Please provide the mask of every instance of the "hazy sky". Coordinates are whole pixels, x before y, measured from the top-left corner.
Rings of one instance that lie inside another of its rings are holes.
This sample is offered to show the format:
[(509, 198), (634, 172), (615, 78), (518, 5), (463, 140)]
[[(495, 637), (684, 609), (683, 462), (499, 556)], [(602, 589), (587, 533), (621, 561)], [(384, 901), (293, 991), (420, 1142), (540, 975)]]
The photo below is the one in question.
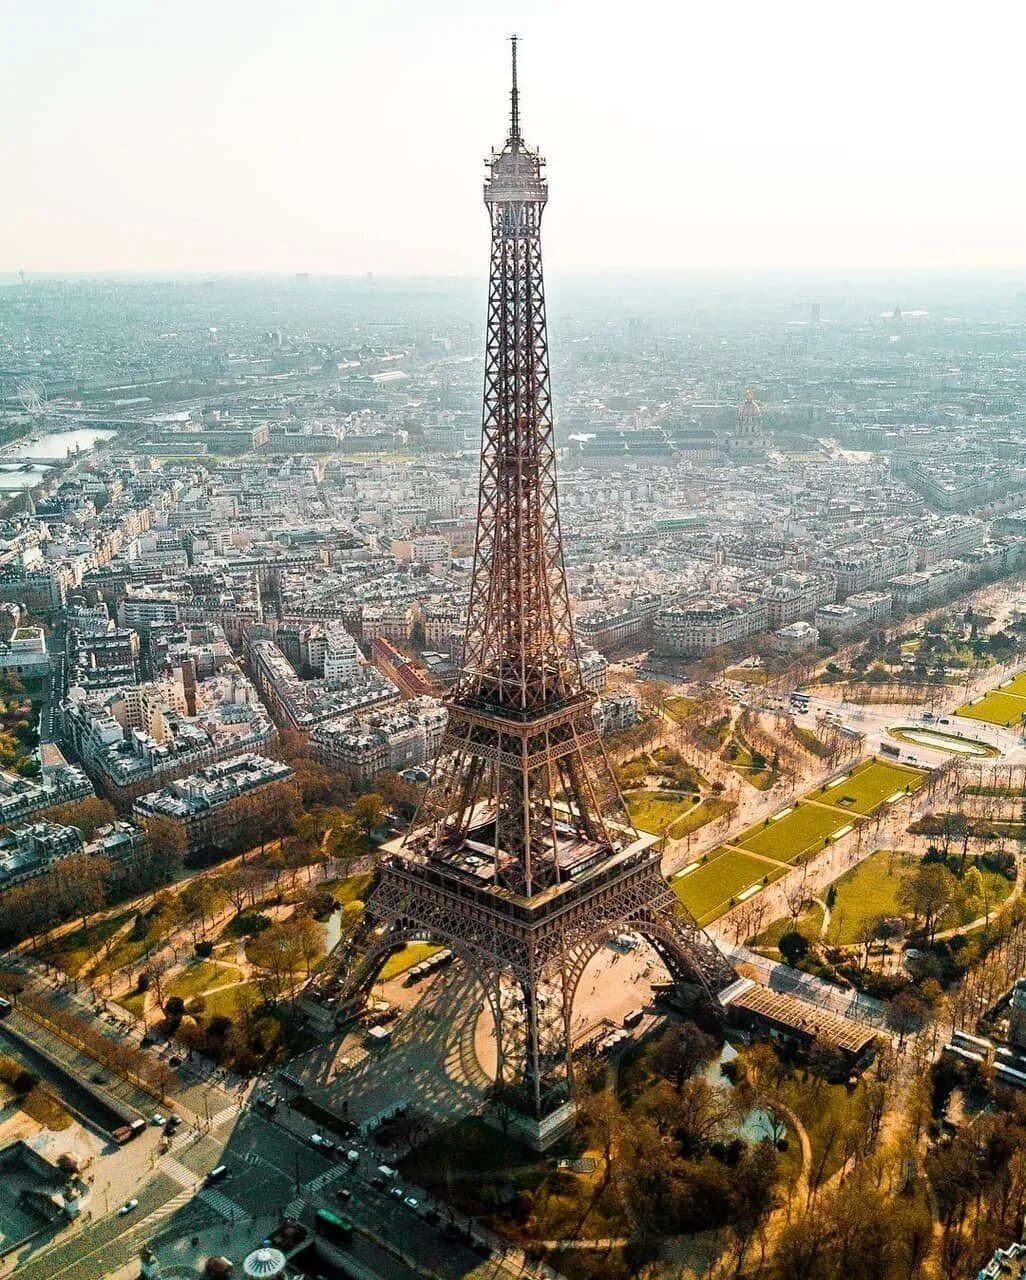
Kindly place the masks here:
[(550, 196), (544, 243), (553, 271), (614, 271), (706, 267), (1026, 264), (1026, 180), (1022, 144), (1023, 6), (1006, 0), (959, 6), (914, 0), (833, 4), (817, 1), (583, 0), (292, 0), (0, 0), (0, 272), (124, 270), (460, 274), (486, 271), (487, 225), (481, 198), (482, 159), (506, 130), (508, 32), (520, 32), (524, 134), (549, 160)]

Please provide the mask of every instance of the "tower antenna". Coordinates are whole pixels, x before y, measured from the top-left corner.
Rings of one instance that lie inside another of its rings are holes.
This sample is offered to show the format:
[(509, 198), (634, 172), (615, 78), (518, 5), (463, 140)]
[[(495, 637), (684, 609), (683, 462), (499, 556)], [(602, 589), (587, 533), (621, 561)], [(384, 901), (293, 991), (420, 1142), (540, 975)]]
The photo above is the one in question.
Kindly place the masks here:
[(519, 107), (519, 97), (517, 77), (517, 46), (519, 39), (518, 35), (514, 34), (510, 36), (511, 48), (512, 77), (511, 98), (511, 116), (510, 143), (518, 143), (522, 141), (520, 130)]

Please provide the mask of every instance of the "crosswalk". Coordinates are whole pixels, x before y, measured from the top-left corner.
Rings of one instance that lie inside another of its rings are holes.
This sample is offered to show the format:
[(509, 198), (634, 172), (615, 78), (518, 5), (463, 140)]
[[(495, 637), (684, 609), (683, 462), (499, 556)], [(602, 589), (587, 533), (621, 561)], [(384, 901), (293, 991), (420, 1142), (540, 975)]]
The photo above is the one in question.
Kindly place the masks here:
[(326, 1170), (302, 1185), (302, 1191), (311, 1194), (316, 1194), (342, 1177), (345, 1171), (344, 1166), (337, 1166)]
[(198, 1194), (198, 1198), (222, 1218), (229, 1222), (238, 1223), (246, 1220), (249, 1216), (245, 1210), (225, 1194), (213, 1188), (204, 1188)]
[(234, 1102), (216, 1112), (211, 1118), (210, 1123), (212, 1128), (216, 1129), (236, 1118), (240, 1113), (242, 1109), (242, 1104), (238, 1102)]
[(286, 1207), (284, 1216), (289, 1219), (294, 1221), (298, 1221), (306, 1207), (306, 1199), (300, 1195), (291, 1200)]
[(165, 1155), (160, 1161), (159, 1168), (182, 1187), (194, 1188), (197, 1181), (197, 1175), (186, 1167), (172, 1155)]

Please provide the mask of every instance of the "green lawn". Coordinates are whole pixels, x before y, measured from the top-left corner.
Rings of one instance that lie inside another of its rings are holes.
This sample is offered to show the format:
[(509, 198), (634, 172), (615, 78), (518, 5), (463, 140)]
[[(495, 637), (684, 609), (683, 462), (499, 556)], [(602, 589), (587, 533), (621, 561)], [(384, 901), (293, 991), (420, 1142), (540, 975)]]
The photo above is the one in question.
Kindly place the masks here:
[(920, 858), (879, 850), (834, 882), (836, 898), (826, 936), (828, 941), (837, 945), (849, 945), (857, 941), (865, 921), (884, 915), (895, 916), (904, 914), (898, 903), (898, 893), (902, 883), (919, 865)]
[(139, 992), (134, 992), (118, 998), (114, 1003), (119, 1005), (135, 1017), (140, 1019), (143, 1017), (145, 1002), (145, 993)]
[(76, 976), (85, 964), (95, 956), (101, 944), (128, 921), (130, 913), (126, 912), (117, 913), (99, 922), (72, 930), (58, 939), (46, 943), (35, 953), (38, 957), (59, 968), (71, 976)]
[(757, 769), (753, 763), (753, 753), (740, 737), (735, 736), (725, 746), (722, 754), (734, 770), (751, 785), (761, 790), (767, 790), (772, 787), (778, 776), (767, 764)]
[(194, 964), (190, 965), (173, 979), (168, 994), (180, 996), (185, 1001), (196, 995), (205, 994), (208, 989), (239, 981), (242, 972), (234, 964), (214, 964), (204, 959)]
[(680, 721), (685, 719), (691, 715), (698, 709), (700, 704), (696, 701), (685, 696), (678, 696), (667, 699), (664, 709), (669, 716), (675, 720)]
[(653, 790), (644, 790), (628, 793), (625, 798), (631, 818), (639, 829), (658, 835), (663, 834), (669, 826), (688, 813), (696, 806), (692, 795), (681, 795)]
[(803, 854), (823, 848), (828, 837), (857, 821), (857, 815), (851, 815), (850, 819), (834, 810), (800, 802), (782, 817), (751, 829), (734, 843), (746, 849), (785, 862), (792, 862)]
[(1022, 672), (1014, 677), (1009, 681), (998, 686), (998, 691), (1022, 697), (1026, 697), (1026, 672)]
[(696, 806), (673, 823), (666, 833), (668, 839), (682, 839), (690, 832), (696, 830), (719, 817), (724, 812), (725, 802), (718, 797), (712, 796), (704, 799)]
[(760, 886), (767, 874), (772, 881), (784, 873), (785, 868), (774, 868), (765, 862), (733, 849), (723, 849), (710, 855), (710, 860), (687, 874), (673, 878), (672, 887), (677, 897), (691, 912), (702, 925), (722, 915), (748, 888)]
[(814, 798), (822, 803), (833, 805), (845, 810), (864, 815), (872, 814), (893, 794), (916, 790), (926, 777), (925, 771), (872, 759), (859, 766), (845, 779), (816, 792)]
[(1009, 728), (1020, 724), (1026, 714), (1026, 697), (1002, 690), (990, 692), (980, 701), (962, 706), (956, 712), (957, 716)]
[(374, 877), (372, 872), (365, 874), (352, 876), (342, 880), (332, 881), (326, 881), (323, 887), (335, 897), (337, 901), (343, 904), (354, 901), (365, 901)]
[[(784, 917), (772, 923), (759, 934), (750, 940), (749, 945), (760, 950), (776, 952), (779, 941), (783, 934), (790, 930), (790, 918)], [(801, 932), (810, 939), (818, 938), (822, 927), (823, 913), (821, 906), (814, 904), (810, 909), (803, 913), (799, 919), (798, 926)]]
[(735, 682), (753, 685), (759, 685), (767, 683), (773, 679), (773, 674), (761, 668), (751, 667), (736, 667), (725, 670), (724, 677)]
[(259, 1007), (265, 1001), (256, 982), (246, 982), (203, 996), (204, 1004), (202, 1018), (206, 1024), (214, 1017), (225, 1016), (235, 1020), (242, 1009)]
[(387, 981), (395, 977), (442, 949), (436, 945), (425, 942), (415, 942), (407, 944), (389, 957), (382, 969), (379, 977), (379, 981)]

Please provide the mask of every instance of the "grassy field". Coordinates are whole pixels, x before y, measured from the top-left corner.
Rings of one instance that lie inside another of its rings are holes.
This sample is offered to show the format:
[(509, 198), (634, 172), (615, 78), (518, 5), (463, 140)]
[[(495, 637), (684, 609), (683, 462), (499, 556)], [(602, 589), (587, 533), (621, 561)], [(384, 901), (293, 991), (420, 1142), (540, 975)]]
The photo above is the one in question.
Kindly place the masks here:
[[(749, 941), (749, 945), (761, 950), (775, 953), (780, 939), (790, 928), (790, 919), (785, 917), (774, 922)], [(799, 920), (799, 930), (810, 939), (819, 937), (823, 920), (823, 912), (821, 907), (814, 904), (810, 909), (803, 913)]]
[(736, 901), (740, 894), (753, 886), (760, 886), (767, 874), (771, 880), (783, 875), (785, 868), (774, 868), (765, 862), (733, 849), (724, 849), (710, 855), (710, 860), (688, 874), (673, 878), (672, 887), (677, 897), (702, 924), (708, 923), (729, 909), (732, 900)]
[(691, 831), (696, 830), (719, 817), (724, 812), (725, 802), (718, 797), (712, 796), (703, 799), (700, 803), (674, 822), (666, 832), (668, 839), (682, 839)]
[(761, 668), (753, 667), (736, 667), (728, 669), (724, 672), (724, 677), (735, 682), (756, 685), (766, 684), (774, 678), (772, 673), (768, 672)]
[(743, 739), (736, 735), (724, 747), (722, 754), (738, 774), (758, 789), (767, 790), (774, 784), (778, 775), (766, 764), (760, 769), (755, 768), (753, 761), (753, 753)]
[(59, 968), (71, 976), (76, 976), (85, 964), (95, 956), (101, 944), (127, 922), (130, 914), (126, 911), (117, 913), (102, 921), (73, 929), (61, 937), (45, 944), (35, 953), (38, 957)]
[(441, 949), (436, 945), (425, 942), (415, 942), (406, 945), (391, 955), (383, 967), (380, 974), (379, 981), (387, 981), (395, 977), (434, 954)]
[(238, 967), (232, 964), (217, 964), (202, 960), (189, 966), (172, 980), (169, 993), (187, 1000), (197, 995), (205, 994), (209, 989), (240, 981), (241, 973)]
[(323, 887), (335, 897), (342, 905), (354, 901), (364, 901), (369, 891), (374, 878), (372, 873), (353, 876), (342, 880), (332, 881), (326, 881)]
[(203, 996), (204, 1003), (203, 1020), (208, 1023), (214, 1017), (225, 1016), (235, 1020), (243, 1009), (257, 1007), (264, 1003), (264, 998), (256, 982), (246, 982)]
[(696, 701), (685, 696), (678, 696), (667, 699), (664, 709), (671, 718), (678, 721), (686, 719), (696, 711), (700, 704)]
[(820, 802), (862, 815), (872, 814), (893, 794), (916, 790), (926, 777), (925, 771), (872, 759), (856, 768), (846, 780), (816, 791), (815, 798)]
[(631, 792), (625, 797), (632, 820), (639, 829), (655, 834), (661, 835), (675, 822), (691, 811), (696, 806), (693, 797), (651, 790)]
[(965, 705), (959, 708), (955, 714), (960, 717), (1009, 728), (1020, 724), (1026, 714), (1026, 697), (1010, 691), (997, 690), (989, 692), (981, 701)]
[(826, 936), (828, 941), (837, 945), (849, 945), (857, 941), (865, 921), (881, 916), (899, 916), (903, 914), (898, 902), (898, 893), (903, 882), (920, 863), (918, 858), (880, 850), (834, 882), (836, 898)]
[(793, 861), (803, 854), (823, 848), (828, 837), (858, 819), (854, 814), (848, 820), (843, 813), (813, 805), (800, 803), (784, 816), (765, 825), (751, 829), (734, 843), (759, 854), (786, 862)]

